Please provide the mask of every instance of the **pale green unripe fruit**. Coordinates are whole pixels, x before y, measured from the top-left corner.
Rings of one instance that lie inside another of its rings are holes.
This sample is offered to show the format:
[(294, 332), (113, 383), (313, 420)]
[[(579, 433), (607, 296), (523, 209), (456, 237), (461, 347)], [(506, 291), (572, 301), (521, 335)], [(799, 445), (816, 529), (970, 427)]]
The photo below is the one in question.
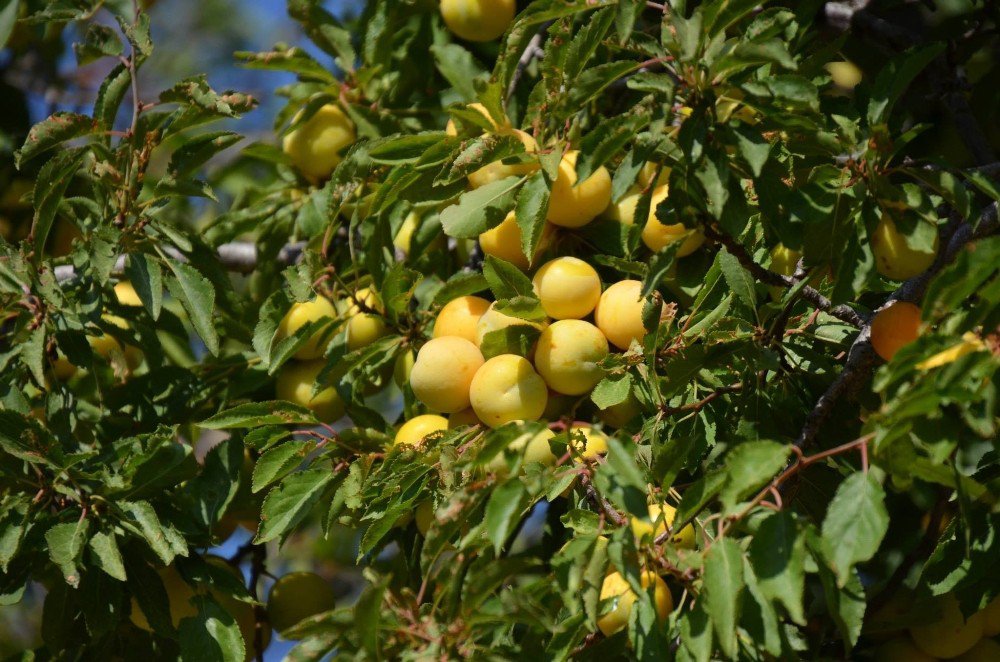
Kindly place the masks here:
[(609, 352), (607, 340), (598, 328), (586, 321), (569, 319), (556, 321), (542, 332), (536, 348), (535, 361), (536, 368), (551, 389), (567, 395), (581, 395), (590, 391), (605, 375), (599, 364)]
[(327, 104), (316, 111), (310, 118), (286, 135), (283, 140), (283, 149), (297, 168), (308, 177), (318, 180), (327, 178), (341, 161), (341, 151), (356, 141), (355, 126), (340, 107), (334, 104)]
[(534, 290), (540, 301), (547, 315), (555, 319), (582, 319), (591, 313), (598, 303), (601, 293), (601, 281), (595, 269), (584, 261), (574, 257), (560, 257), (545, 263), (534, 276), (533, 281)]
[(944, 659), (956, 657), (972, 648), (984, 634), (984, 619), (981, 612), (972, 615), (967, 619), (962, 615), (957, 598), (953, 595), (948, 594), (941, 597), (938, 603), (941, 611), (939, 619), (932, 623), (923, 624), (910, 629), (910, 634), (919, 649), (931, 656)]
[(284, 575), (270, 589), (267, 605), (268, 618), (276, 631), (283, 632), (305, 619), (336, 608), (334, 589), (322, 578), (312, 572), (297, 572)]
[[(327, 318), (331, 319), (336, 318), (336, 311), (332, 303), (324, 297), (318, 296), (312, 300), (302, 303), (294, 303), (278, 325), (278, 338), (286, 338), (293, 335), (304, 326), (310, 323)], [(322, 357), (330, 337), (330, 328), (325, 328), (315, 334), (298, 349), (294, 355), (297, 360), (310, 360)]]
[(491, 41), (502, 36), (514, 18), (516, 7), (515, 0), (441, 0), (440, 7), (441, 14), (448, 28), (457, 36), (468, 41), (480, 42)]
[(506, 353), (486, 361), (473, 378), (470, 391), (471, 403), (479, 419), (492, 428), (517, 420), (537, 420), (545, 410), (548, 391), (545, 382), (537, 373), (526, 358)]
[(415, 396), (432, 410), (444, 413), (453, 413), (470, 407), (470, 388), (473, 378), (484, 362), (482, 354), (476, 346), (466, 339), (454, 336), (443, 336), (429, 341), (420, 349), (410, 375), (410, 384)]

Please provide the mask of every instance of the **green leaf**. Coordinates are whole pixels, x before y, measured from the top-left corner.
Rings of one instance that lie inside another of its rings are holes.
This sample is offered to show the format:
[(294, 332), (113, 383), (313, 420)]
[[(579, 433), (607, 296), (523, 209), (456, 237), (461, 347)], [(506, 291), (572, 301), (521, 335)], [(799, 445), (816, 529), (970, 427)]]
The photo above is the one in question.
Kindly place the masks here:
[(462, 194), (457, 204), (453, 204), (440, 213), (440, 217), (445, 233), (449, 236), (457, 238), (474, 238), (486, 231), (500, 224), (515, 205), (518, 190), (524, 178), (508, 177)]
[(188, 139), (172, 154), (168, 168), (169, 173), (175, 178), (180, 179), (193, 173), (215, 155), (224, 150), (240, 142), (244, 138), (240, 134), (229, 131), (218, 131), (204, 134)]
[(606, 463), (600, 465), (594, 475), (594, 486), (617, 507), (639, 517), (648, 517), (648, 510), (646, 492), (647, 481), (636, 463), (632, 454), (614, 437), (608, 439), (608, 451)]
[(253, 428), (268, 425), (297, 425), (312, 426), (319, 425), (319, 421), (315, 417), (311, 411), (298, 405), (283, 401), (265, 401), (241, 404), (214, 415), (198, 424), (202, 428), (215, 430), (228, 429), (240, 429)]
[(567, 107), (575, 110), (584, 107), (592, 101), (614, 82), (639, 68), (639, 63), (631, 61), (614, 61), (597, 65), (583, 72), (574, 82), (573, 86), (569, 90), (566, 103)]
[(127, 581), (127, 576), (121, 554), (114, 535), (103, 532), (97, 532), (90, 539), (89, 546), (95, 557), (97, 566), (103, 570), (109, 576), (120, 581)]
[(505, 544), (509, 535), (516, 525), (529, 502), (529, 497), (526, 489), (520, 479), (514, 478), (495, 488), (486, 506), (485, 517), (486, 533), (489, 541), (493, 544), (494, 552), (499, 555)]
[(541, 331), (534, 326), (517, 324), (486, 333), (483, 338), (480, 348), (483, 355), (486, 359), (505, 354), (514, 354), (525, 357), (530, 355), (540, 335)]
[(679, 620), (679, 624), (681, 645), (678, 651), (677, 660), (683, 662), (710, 662), (713, 649), (713, 643), (712, 622), (706, 610), (706, 600), (697, 600), (691, 610), (683, 612)]
[(591, 393), (591, 400), (602, 410), (625, 402), (631, 395), (633, 383), (632, 375), (628, 373), (608, 375), (597, 384)]
[(756, 300), (755, 283), (749, 272), (744, 269), (737, 258), (726, 250), (721, 250), (718, 255), (718, 259), (723, 276), (733, 293), (751, 308), (756, 309)]
[(187, 556), (187, 546), (183, 537), (171, 526), (162, 524), (153, 506), (148, 501), (118, 501), (117, 506), (126, 513), (131, 516), (135, 531), (143, 538), (164, 564), (170, 565), (177, 555)]
[(433, 56), (438, 70), (455, 89), (463, 101), (468, 102), (476, 101), (475, 80), (485, 80), (488, 76), (469, 51), (457, 44), (436, 44), (430, 47), (430, 51)]
[(730, 127), (735, 137), (736, 145), (743, 160), (749, 165), (754, 176), (759, 178), (770, 155), (772, 144), (766, 140), (756, 131), (750, 127), (740, 126)]
[(514, 265), (501, 259), (487, 255), (484, 261), (483, 273), (496, 299), (511, 299), (517, 297), (523, 297), (531, 299), (537, 299), (530, 279)]
[(852, 568), (849, 574), (849, 578), (843, 588), (838, 588), (834, 575), (821, 560), (817, 560), (819, 573), (828, 610), (842, 637), (845, 653), (849, 655), (851, 650), (858, 640), (860, 636), (867, 604), (865, 592), (856, 569)]
[(98, 125), (91, 117), (74, 113), (61, 111), (55, 113), (32, 127), (28, 134), (22, 147), (15, 154), (15, 166), (20, 169), (24, 163), (47, 151), (55, 148), (68, 141), (88, 135), (98, 130)]
[(27, 338), (22, 342), (20, 351), (23, 363), (28, 367), (32, 374), (38, 385), (45, 385), (47, 382), (44, 369), (46, 328), (42, 325), (29, 332)]
[(33, 199), (35, 211), (31, 234), (34, 240), (35, 263), (43, 257), (46, 241), (65, 193), (75, 174), (90, 151), (85, 146), (59, 152), (41, 168), (35, 183)]
[(550, 183), (546, 170), (540, 169), (529, 177), (520, 190), (516, 201), (515, 217), (521, 233), (521, 252), (532, 262), (546, 227), (546, 220), (550, 199)]
[(379, 649), (380, 635), (380, 622), (382, 614), (382, 606), (385, 592), (388, 586), (388, 580), (368, 585), (359, 597), (353, 608), (354, 622), (363, 647), (368, 653), (371, 659), (382, 659)]
[(125, 269), (125, 274), (136, 291), (143, 305), (155, 321), (159, 318), (162, 306), (163, 285), (162, 278), (162, 270), (160, 264), (150, 256), (140, 253), (135, 253), (129, 256)]
[(219, 353), (219, 337), (213, 322), (216, 314), (215, 305), (215, 290), (211, 282), (195, 268), (188, 264), (168, 259), (167, 263), (176, 277), (167, 281), (168, 291), (180, 301), (188, 315), (196, 331), (205, 343), (207, 349), (215, 356)]
[(109, 26), (93, 23), (89, 25), (83, 42), (73, 44), (73, 48), (76, 55), (78, 66), (83, 66), (104, 57), (117, 57), (124, 54), (124, 46), (115, 31)]
[(436, 145), (446, 138), (446, 134), (442, 131), (426, 131), (419, 133), (394, 136), (374, 141), (367, 148), (368, 156), (376, 163), (390, 165), (395, 165), (413, 162), (419, 160), (426, 150)]
[(489, 284), (481, 273), (468, 271), (459, 271), (451, 276), (435, 294), (432, 303), (432, 307), (443, 305), (452, 300), (459, 297), (476, 294), (488, 288)]
[(53, 563), (60, 567), (67, 583), (74, 587), (79, 584), (80, 578), (76, 568), (76, 564), (87, 538), (89, 527), (89, 519), (80, 519), (77, 521), (57, 524), (47, 530), (45, 536), (49, 556)]
[(275, 482), (283, 478), (301, 464), (309, 453), (315, 448), (315, 443), (311, 441), (302, 441), (292, 440), (270, 449), (261, 455), (255, 465), (252, 478), (252, 492), (256, 493)]
[(271, 541), (288, 532), (306, 517), (322, 496), (326, 487), (333, 481), (334, 475), (328, 467), (308, 470), (288, 476), (276, 487), (269, 492), (263, 503), (261, 515), (261, 524), (254, 543), (259, 544)]
[(23, 497), (9, 497), (0, 501), (0, 571), (7, 573), (11, 562), (18, 552), (28, 525), (28, 498)]
[(907, 52), (882, 67), (876, 79), (870, 94), (867, 115), (869, 125), (876, 125), (882, 123), (916, 76), (944, 51), (946, 44), (938, 42), (925, 47)]
[(101, 84), (94, 105), (93, 115), (103, 130), (112, 130), (120, 107), (131, 85), (131, 75), (127, 67), (123, 64), (119, 64), (114, 67)]
[(741, 622), (743, 629), (748, 632), (755, 648), (763, 649), (776, 658), (782, 653), (782, 639), (778, 617), (772, 604), (765, 596), (752, 567), (748, 561), (744, 558), (744, 580), (747, 589), (743, 600)]
[(836, 573), (838, 587), (843, 588), (851, 578), (853, 565), (871, 559), (877, 551), (888, 528), (889, 516), (884, 503), (885, 493), (875, 477), (868, 473), (856, 472), (842, 482), (831, 501), (822, 525), (822, 536), (827, 555)]
[(284, 71), (297, 74), (300, 80), (317, 82), (329, 85), (337, 83), (336, 77), (324, 66), (303, 49), (295, 47), (284, 49), (277, 49), (263, 52), (237, 51), (234, 55), (235, 59), (245, 68), (259, 70)]
[(749, 557), (757, 576), (761, 593), (774, 603), (780, 603), (793, 621), (801, 626), (806, 623), (803, 605), (805, 578), (805, 541), (796, 524), (795, 516), (786, 510), (769, 515), (762, 521), (751, 542), (749, 549)]
[(18, 16), (19, 0), (0, 0), (0, 50), (6, 47), (8, 41), (14, 29)]
[(729, 537), (714, 541), (705, 558), (704, 577), (704, 594), (710, 619), (717, 637), (719, 647), (728, 658), (736, 658), (738, 649), (737, 638), (737, 625), (739, 621), (744, 585), (742, 553), (738, 544)]
[(786, 465), (790, 452), (789, 446), (770, 441), (753, 441), (738, 445), (727, 454), (725, 468), (726, 482), (720, 496), (728, 512), (732, 512), (736, 505), (744, 498), (762, 487), (773, 479)]
[(246, 656), (246, 647), (238, 624), (233, 616), (210, 597), (200, 595), (192, 598), (191, 602), (198, 610), (197, 615), (182, 619), (179, 624), (178, 631), (182, 659), (197, 662), (243, 662)]

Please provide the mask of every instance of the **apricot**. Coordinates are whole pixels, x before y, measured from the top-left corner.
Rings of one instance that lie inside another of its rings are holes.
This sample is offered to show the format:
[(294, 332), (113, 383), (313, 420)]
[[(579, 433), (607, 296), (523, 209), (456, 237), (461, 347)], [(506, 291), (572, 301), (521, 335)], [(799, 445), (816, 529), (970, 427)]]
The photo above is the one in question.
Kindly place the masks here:
[(442, 336), (428, 341), (419, 351), (410, 376), (410, 384), (415, 396), (432, 410), (445, 413), (454, 413), (470, 407), (469, 391), (473, 378), (484, 363), (483, 355), (475, 344), (464, 338), (453, 336)]
[[(785, 276), (791, 276), (795, 273), (798, 262), (802, 256), (801, 252), (788, 248), (779, 242), (770, 252), (771, 261), (770, 266), (770, 270)], [(773, 300), (777, 301), (781, 299), (784, 292), (784, 288), (779, 286), (770, 286), (769, 292)]]
[(432, 414), (426, 414), (417, 416), (407, 421), (400, 427), (395, 436), (393, 442), (395, 445), (404, 444), (410, 445), (417, 444), (427, 436), (436, 432), (444, 431), (448, 429), (448, 420), (441, 416)]
[[(524, 254), (522, 247), (522, 234), (514, 213), (510, 212), (504, 220), (497, 226), (479, 235), (479, 242), (483, 253), (506, 261), (523, 270), (527, 270), (533, 261)], [(544, 230), (541, 239), (536, 247), (535, 257), (545, 250), (548, 243), (550, 234)]]
[(939, 619), (932, 623), (924, 624), (910, 628), (909, 632), (918, 648), (925, 653), (934, 657), (946, 659), (956, 657), (971, 649), (983, 637), (984, 621), (982, 613), (976, 613), (966, 619), (960, 609), (958, 601), (953, 595), (947, 594), (938, 601), (941, 611)]
[(641, 298), (642, 282), (635, 280), (624, 280), (609, 286), (601, 296), (595, 311), (595, 319), (596, 325), (612, 344), (621, 349), (627, 350), (633, 340), (641, 342), (647, 332), (643, 324), (642, 314), (645, 301)]
[(598, 303), (601, 293), (601, 281), (595, 269), (584, 261), (574, 257), (560, 257), (546, 263), (538, 270), (533, 279), (534, 290), (540, 301), (547, 315), (555, 319), (581, 319), (591, 313)]
[(547, 388), (544, 380), (536, 372), (528, 360), (517, 355), (503, 354), (492, 358), (484, 363), (472, 380), (470, 391), (471, 403), (479, 419), (492, 428), (517, 420), (537, 420), (544, 412), (547, 400)]
[(285, 575), (278, 579), (270, 590), (267, 602), (267, 613), (271, 624), (279, 633), (283, 633), (303, 620), (335, 608), (336, 604), (336, 597), (332, 587), (322, 577), (310, 572), (293, 572)]
[(938, 250), (938, 240), (936, 236), (932, 252), (922, 252), (911, 249), (907, 244), (904, 236), (899, 232), (891, 218), (883, 214), (871, 239), (871, 247), (879, 273), (892, 280), (902, 281), (913, 277), (923, 272), (933, 264)]
[[(521, 177), (531, 174), (539, 169), (540, 165), (537, 160), (522, 163), (504, 164), (502, 159), (484, 166), (468, 175), (469, 184), (474, 189), (513, 176)], [(538, 147), (536, 142), (532, 136), (521, 130), (513, 129), (501, 133), (517, 138), (522, 144), (526, 153), (533, 154), (537, 152)]]
[(118, 282), (114, 287), (114, 290), (117, 300), (121, 305), (131, 307), (142, 307), (142, 302), (132, 284), (126, 281)]
[(955, 658), (953, 658), (955, 662), (997, 662), (1000, 658), (1000, 644), (993, 640), (985, 637), (977, 642), (972, 648)]
[(366, 347), (387, 334), (388, 329), (384, 320), (379, 314), (368, 312), (362, 312), (359, 302), (370, 310), (381, 311), (381, 304), (376, 293), (369, 288), (360, 288), (353, 297), (344, 316), (348, 319), (346, 327), (346, 338), (349, 351), (354, 351)]
[(602, 214), (604, 218), (626, 225), (633, 225), (637, 208), (642, 196), (642, 189), (637, 186), (632, 186), (627, 190), (625, 194), (617, 203), (612, 201)]
[(476, 42), (492, 41), (502, 36), (514, 19), (516, 8), (516, 0), (441, 0), (440, 9), (444, 22), (452, 33), (464, 40)]
[[(638, 598), (624, 577), (619, 572), (613, 572), (605, 577), (601, 588), (600, 601), (605, 604), (610, 600), (610, 610), (602, 608), (602, 613), (597, 622), (598, 627), (605, 636), (610, 636), (627, 627), (634, 604)], [(653, 586), (653, 601), (659, 621), (664, 621), (673, 609), (673, 601), (669, 589), (663, 579), (651, 571), (645, 571), (641, 574), (640, 581), (644, 589)]]
[(482, 424), (471, 407), (451, 414), (448, 418), (448, 429), (452, 430), (460, 427), (477, 425)]
[[(134, 369), (142, 362), (143, 353), (140, 349), (130, 345), (122, 346), (117, 339), (107, 333), (102, 333), (98, 336), (87, 336), (93, 352), (106, 361), (111, 360), (112, 356), (117, 353), (124, 357), (125, 361), (129, 368)], [(104, 314), (101, 319), (106, 323), (126, 331), (129, 327), (127, 321), (118, 315)]]
[(626, 426), (643, 412), (638, 400), (630, 393), (628, 397), (622, 402), (602, 410), (599, 413), (601, 420), (608, 426), (615, 428), (622, 428)]
[[(570, 436), (570, 443), (577, 451), (580, 456), (574, 457), (575, 461), (580, 462), (584, 460), (592, 460), (607, 453), (608, 449), (608, 437), (601, 432), (587, 425), (575, 425), (570, 429), (573, 431)], [(577, 438), (582, 434), (583, 438), (582, 442)]]
[(824, 67), (830, 75), (833, 82), (837, 87), (847, 90), (855, 88), (861, 81), (863, 77), (862, 71), (853, 63), (849, 61), (833, 61), (825, 64)]
[(581, 395), (590, 391), (604, 377), (604, 370), (598, 365), (608, 354), (608, 345), (606, 337), (597, 327), (585, 321), (573, 319), (555, 321), (543, 331), (537, 344), (535, 356), (535, 367), (552, 390), (568, 395)]
[(473, 343), (477, 343), (477, 325), (490, 306), (490, 302), (480, 297), (474, 296), (462, 296), (449, 301), (441, 310), (436, 318), (433, 333), (433, 338), (452, 336), (463, 338)]
[(985, 637), (993, 637), (1000, 634), (1000, 598), (995, 598), (989, 603), (981, 611), (984, 620), (983, 627)]
[(877, 313), (871, 323), (871, 343), (876, 353), (886, 361), (890, 361), (899, 349), (917, 339), (920, 330), (921, 320), (921, 310), (912, 303), (904, 302), (896, 302)]
[[(179, 626), (180, 620), (197, 615), (197, 609), (191, 600), (196, 594), (195, 590), (182, 577), (174, 566), (168, 566), (157, 571), (167, 595), (171, 622), (175, 628)], [(133, 623), (141, 629), (152, 632), (152, 627), (137, 600), (132, 597), (130, 618)]]
[(676, 254), (678, 258), (689, 255), (698, 249), (704, 242), (704, 236), (700, 230), (690, 230), (681, 223), (673, 224), (663, 224), (656, 216), (657, 205), (668, 197), (668, 188), (665, 184), (655, 189), (652, 196), (648, 218), (642, 232), (642, 240), (649, 249), (655, 252), (677, 241), (683, 241)]
[[(636, 538), (640, 541), (644, 539), (651, 542), (664, 533), (673, 524), (676, 514), (676, 508), (667, 504), (651, 504), (648, 509), (649, 521), (632, 517), (630, 519), (630, 526)], [(689, 549), (695, 547), (695, 531), (692, 525), (688, 524), (679, 531), (672, 534), (669, 540), (676, 546)]]
[[(294, 303), (279, 323), (277, 333), (279, 339), (290, 337), (307, 324), (324, 319), (334, 319), (337, 315), (335, 308), (329, 300), (322, 296), (317, 296), (310, 301)], [(325, 327), (311, 337), (295, 352), (294, 357), (300, 360), (310, 360), (319, 358), (323, 355), (330, 338), (330, 327)]]
[(307, 408), (313, 412), (321, 421), (329, 423), (337, 420), (345, 414), (345, 404), (333, 386), (321, 389), (314, 397), (312, 393), (318, 376), (327, 363), (322, 360), (305, 362), (291, 362), (285, 365), (279, 370), (276, 381), (276, 395), (277, 399), (291, 402)]
[(909, 637), (899, 637), (890, 640), (881, 645), (876, 650), (872, 659), (876, 662), (935, 662), (936, 658), (926, 654), (917, 647)]
[(432, 501), (424, 501), (418, 505), (415, 511), (414, 517), (416, 524), (418, 530), (422, 536), (426, 537), (432, 525), (436, 519), (435, 509)]
[(496, 310), (496, 304), (493, 302), (482, 316), (477, 324), (476, 339), (476, 344), (481, 347), (486, 335), (491, 332), (518, 325), (527, 325), (541, 330), (545, 328), (545, 324), (541, 322), (533, 322), (516, 317), (504, 314)]
[(576, 167), (579, 151), (571, 150), (563, 155), (556, 178), (552, 185), (547, 219), (551, 224), (571, 228), (579, 228), (589, 223), (608, 207), (611, 200), (611, 176), (603, 165), (594, 172), (584, 182), (578, 182)]
[[(286, 135), (283, 140), (283, 150), (289, 157), (295, 167), (308, 177), (318, 180), (327, 178), (341, 161), (341, 151), (356, 141), (356, 134), (354, 124), (337, 104), (327, 104), (318, 109), (313, 115)], [(301, 116), (301, 111), (294, 117), (296, 122)]]
[(409, 382), (412, 368), (415, 363), (415, 353), (410, 350), (406, 350), (398, 355), (394, 362), (393, 371), (393, 379), (395, 384), (401, 389)]
[[(481, 103), (475, 102), (468, 104), (467, 108), (477, 111), (485, 117), (492, 126), (494, 131), (499, 131), (512, 128), (509, 121), (505, 119), (504, 124), (498, 124), (493, 118), (485, 107)], [(449, 119), (445, 130), (447, 135), (454, 137), (458, 136), (458, 130), (454, 120)]]
[(660, 173), (655, 182), (655, 187), (659, 187), (668, 183), (671, 170), (669, 166), (661, 166), (656, 163), (650, 161), (645, 163), (643, 167), (638, 174), (637, 179), (642, 189), (645, 189), (651, 182), (658, 168), (660, 168)]
[(522, 456), (522, 468), (529, 463), (540, 463), (546, 466), (551, 466), (555, 464), (558, 458), (552, 453), (548, 440), (555, 436), (554, 432), (547, 428), (535, 434), (526, 433), (516, 438), (509, 444), (504, 452), (497, 455), (487, 464), (486, 469), (501, 476), (506, 475), (508, 468), (505, 456), (509, 453), (515, 453)]

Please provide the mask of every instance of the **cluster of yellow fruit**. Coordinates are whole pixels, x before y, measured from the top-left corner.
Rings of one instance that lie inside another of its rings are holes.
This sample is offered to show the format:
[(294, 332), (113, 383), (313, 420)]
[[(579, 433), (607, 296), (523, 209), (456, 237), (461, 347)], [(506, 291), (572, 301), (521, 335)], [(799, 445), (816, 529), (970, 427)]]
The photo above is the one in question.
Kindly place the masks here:
[[(476, 296), (461, 296), (449, 302), (439, 311), (431, 338), (418, 352), (408, 380), (415, 396), (431, 411), (452, 416), (451, 425), (480, 422), (494, 428), (513, 421), (533, 421), (544, 417), (551, 392), (563, 396), (581, 396), (589, 393), (604, 376), (601, 364), (613, 346), (625, 350), (645, 336), (640, 281), (626, 280), (613, 284), (604, 291), (596, 269), (576, 257), (558, 257), (546, 263), (534, 275), (533, 286), (548, 319), (535, 322), (504, 314), (495, 304)], [(532, 327), (540, 332), (537, 342), (525, 356), (503, 353), (486, 360), (481, 350), (489, 333), (521, 325)], [(449, 428), (449, 421), (442, 416), (425, 416), (406, 423), (397, 435), (397, 442), (413, 443), (430, 432)], [(582, 319), (593, 314), (593, 322)]]
[[(283, 634), (305, 619), (335, 609), (334, 589), (321, 577), (312, 572), (294, 572), (282, 576), (271, 586), (266, 606), (266, 618), (262, 619), (260, 639), (262, 651), (270, 644), (272, 628)], [(254, 605), (213, 589), (193, 586), (186, 581), (174, 566), (167, 566), (158, 571), (167, 596), (170, 619), (174, 628), (178, 627), (183, 619), (196, 616), (199, 608), (191, 601), (199, 595), (211, 597), (235, 619), (246, 646), (245, 660), (256, 659), (257, 623)], [(239, 569), (222, 557), (205, 555), (206, 562), (231, 574), (242, 584), (245, 580)], [(130, 618), (134, 625), (149, 632), (153, 629), (139, 603), (132, 598)]]
[(308, 324), (322, 320), (331, 320), (331, 324), (315, 333), (295, 352), (294, 358), (279, 371), (276, 382), (276, 395), (278, 399), (290, 401), (309, 408), (324, 422), (333, 422), (345, 414), (345, 402), (331, 385), (313, 394), (320, 373), (326, 365), (323, 355), (332, 337), (331, 329), (337, 328), (338, 321), (343, 322), (346, 346), (350, 352), (366, 347), (388, 333), (386, 323), (380, 313), (381, 305), (377, 294), (369, 288), (362, 288), (350, 298), (333, 303), (321, 295), (309, 301), (294, 303), (279, 324), (276, 336), (280, 339), (290, 337)]
[(992, 638), (1000, 634), (1000, 599), (995, 599), (982, 610), (966, 618), (961, 612), (958, 600), (949, 593), (936, 602), (940, 610), (937, 620), (911, 627), (908, 633), (891, 639), (880, 646), (873, 658), (878, 662), (932, 662), (936, 660), (953, 660), (957, 662), (994, 662), (1000, 659), (1000, 644)]

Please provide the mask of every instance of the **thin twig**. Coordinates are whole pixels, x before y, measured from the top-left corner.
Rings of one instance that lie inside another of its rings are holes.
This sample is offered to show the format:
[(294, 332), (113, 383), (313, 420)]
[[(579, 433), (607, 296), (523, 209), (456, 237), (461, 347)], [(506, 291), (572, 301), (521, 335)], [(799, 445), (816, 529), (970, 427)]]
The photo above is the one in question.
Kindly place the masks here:
[(529, 42), (521, 56), (512, 75), (506, 94), (505, 98), (509, 100), (513, 95), (526, 69), (535, 59), (539, 59), (544, 56), (544, 50), (542, 46), (547, 30), (553, 21), (547, 21), (541, 25), (536, 33)]

